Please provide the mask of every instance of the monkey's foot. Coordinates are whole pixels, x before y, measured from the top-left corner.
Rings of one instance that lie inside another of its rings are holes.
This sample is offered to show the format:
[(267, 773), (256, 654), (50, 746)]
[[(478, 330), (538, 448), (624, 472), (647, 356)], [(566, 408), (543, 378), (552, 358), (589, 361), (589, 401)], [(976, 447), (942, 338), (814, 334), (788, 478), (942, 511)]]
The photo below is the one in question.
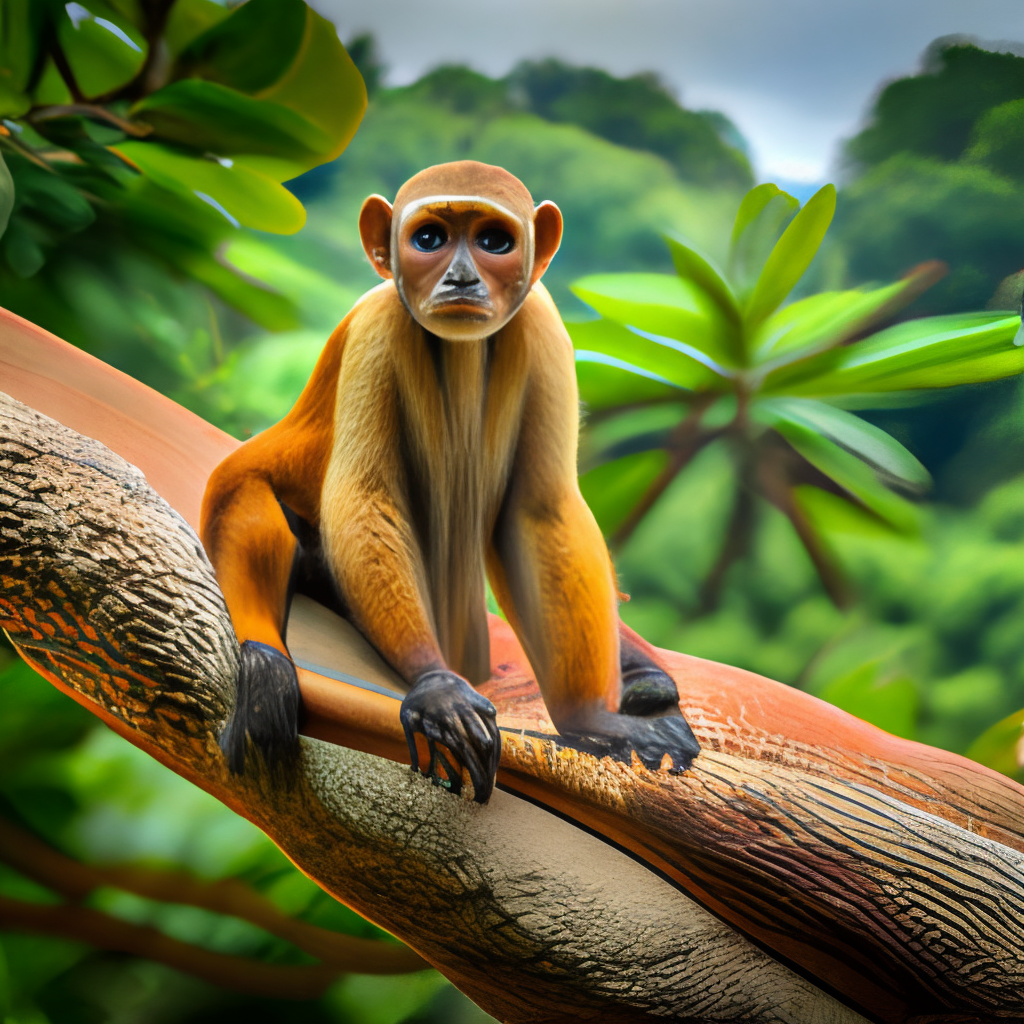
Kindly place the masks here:
[(413, 771), (419, 771), (420, 763), (415, 736), (419, 734), (425, 738), (430, 759), (425, 773), (437, 784), (444, 785), (456, 794), (461, 792), (463, 767), (469, 772), (476, 802), (486, 802), (492, 791), (501, 751), (501, 743), (494, 705), (457, 674), (447, 670), (435, 670), (421, 675), (402, 702), (400, 716), (408, 743)]
[(682, 715), (675, 716), (647, 718), (601, 711), (592, 713), (586, 721), (558, 729), (566, 745), (600, 756), (608, 756), (627, 764), (631, 763), (631, 754), (635, 751), (643, 764), (650, 770), (659, 770), (666, 753), (671, 760), (670, 774), (679, 774), (687, 770), (701, 748)]
[(244, 771), (249, 742), (269, 769), (289, 771), (296, 763), (299, 751), (298, 728), (300, 697), (296, 672), (293, 663), (277, 649), (256, 641), (246, 641), (241, 644), (241, 663), (236, 688), (235, 708), (220, 734), (219, 744), (226, 757), (230, 772), (241, 775)]
[(635, 716), (652, 716), (668, 714), (681, 714), (678, 704), (679, 696), (675, 682), (667, 673), (653, 664), (649, 664), (624, 671), (622, 679), (622, 693), (619, 710), (620, 714)]

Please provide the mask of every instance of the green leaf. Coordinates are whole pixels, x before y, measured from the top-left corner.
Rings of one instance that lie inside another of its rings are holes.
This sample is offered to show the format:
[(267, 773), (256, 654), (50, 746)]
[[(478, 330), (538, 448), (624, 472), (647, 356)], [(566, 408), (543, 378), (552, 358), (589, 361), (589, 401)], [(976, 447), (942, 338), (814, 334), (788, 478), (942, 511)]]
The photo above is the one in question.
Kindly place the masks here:
[(598, 423), (587, 424), (581, 443), (579, 460), (582, 473), (603, 463), (639, 452), (668, 447), (671, 433), (681, 422), (685, 413), (679, 402), (624, 410), (618, 414), (604, 418)]
[(37, 62), (41, 43), (46, 11), (45, 5), (37, 0), (4, 0), (0, 5), (0, 115), (8, 117), (18, 117), (27, 110), (30, 103), (27, 93), (33, 84), (31, 78)]
[(290, 109), (320, 132), (324, 142), (311, 149), (309, 154), (283, 155), (263, 150), (250, 151), (244, 157), (245, 165), (281, 181), (334, 158), (349, 144), (366, 108), (366, 92), (362, 78), (338, 38), (335, 27), (299, 0), (249, 0), (190, 44), (180, 57), (179, 70), (251, 95), (262, 101)]
[(581, 492), (605, 535), (609, 536), (621, 525), (639, 499), (667, 465), (668, 457), (664, 451), (645, 451), (606, 463), (591, 470), (580, 477)]
[(145, 39), (132, 23), (102, 0), (85, 0), (64, 5), (57, 19), (57, 38), (79, 90), (87, 98), (96, 97), (125, 85), (134, 78), (144, 63), (148, 49)]
[(744, 234), (761, 215), (775, 197), (784, 197), (788, 195), (776, 185), (772, 183), (765, 183), (754, 187), (748, 191), (742, 200), (735, 218), (730, 241), (731, 248), (735, 249)]
[(919, 693), (912, 680), (904, 676), (888, 679), (882, 677), (879, 662), (872, 661), (827, 684), (818, 695), (828, 702), (897, 736), (913, 739), (920, 703)]
[(174, 83), (147, 97), (133, 108), (133, 117), (153, 127), (157, 136), (187, 145), (195, 149), (229, 156), (246, 153), (258, 153), (278, 156), (300, 167), (317, 164), (320, 154), (330, 151), (334, 140), (321, 129), (288, 107), (254, 98), (217, 83), (191, 79)]
[(614, 357), (584, 350), (576, 350), (576, 369), (581, 401), (589, 412), (596, 413), (622, 406), (679, 400), (686, 391), (663, 378)]
[(726, 375), (727, 368), (736, 365), (732, 332), (717, 307), (697, 284), (672, 275), (645, 273), (591, 275), (576, 281), (570, 289), (604, 317), (662, 339), (668, 339), (719, 374)]
[(774, 185), (766, 184), (749, 191), (740, 204), (733, 230), (727, 268), (735, 292), (741, 300), (747, 297), (760, 274), (766, 258), (775, 245), (784, 227), (799, 207), (797, 200)]
[(179, 58), (178, 76), (186, 74), (217, 82), (247, 93), (256, 93), (273, 85), (289, 70), (301, 48), (307, 27), (307, 8), (303, 0), (250, 0), (232, 10), (228, 17), (218, 21), (188, 45)]
[(45, 263), (46, 257), (45, 251), (34, 236), (34, 233), (22, 218), (14, 218), (9, 222), (8, 227), (0, 243), (3, 248), (4, 257), (7, 264), (18, 277), (26, 279), (35, 275)]
[(765, 369), (773, 369), (839, 345), (884, 319), (892, 316), (934, 283), (944, 271), (943, 265), (932, 262), (919, 265), (899, 281), (881, 288), (816, 294), (789, 304), (769, 317), (758, 330), (753, 341), (755, 362)]
[(229, 16), (232, 10), (215, 0), (176, 0), (171, 9), (163, 35), (170, 56), (176, 57), (201, 34)]
[(736, 298), (722, 272), (711, 259), (682, 241), (669, 235), (663, 235), (669, 247), (673, 262), (680, 277), (692, 281), (702, 288), (717, 306), (723, 317), (738, 327), (741, 319), (739, 307)]
[(221, 162), (211, 159), (197, 158), (156, 143), (129, 141), (111, 149), (136, 165), (158, 185), (220, 210), (229, 222), (275, 233), (290, 234), (300, 229), (305, 221), (305, 211), (300, 202), (282, 186), (267, 176), (227, 160)]
[(1, 153), (0, 154), (0, 238), (5, 233), (14, 204), (15, 195), (14, 182)]
[(631, 368), (633, 372), (648, 375), (678, 388), (691, 389), (714, 387), (723, 383), (722, 378), (690, 354), (638, 335), (612, 320), (602, 320), (565, 324), (575, 347), (584, 351), (613, 359), (624, 369)]
[(769, 399), (755, 402), (751, 414), (760, 422), (777, 429), (781, 422), (813, 430), (866, 463), (887, 482), (898, 482), (916, 491), (923, 491), (932, 483), (929, 473), (916, 457), (894, 438), (881, 429), (853, 414), (825, 403), (808, 399)]
[(971, 745), (965, 753), (968, 758), (1020, 781), (1024, 776), (1024, 710), (1016, 712), (996, 723), (979, 736)]
[(809, 267), (824, 238), (835, 211), (836, 193), (834, 185), (828, 184), (820, 189), (795, 216), (772, 250), (758, 278), (745, 311), (745, 319), (749, 329), (753, 329), (778, 308)]
[(811, 427), (799, 422), (779, 418), (772, 427), (809, 463), (834, 482), (851, 497), (899, 532), (914, 533), (919, 529), (919, 518), (916, 509), (910, 503), (899, 497), (879, 482), (874, 472), (861, 459), (840, 447)]
[(917, 319), (898, 324), (851, 346), (832, 350), (772, 373), (766, 378), (765, 391), (805, 395), (842, 395), (945, 387), (1012, 376), (1024, 370), (1024, 348), (1013, 344), (1021, 320), (1003, 313), (967, 313)]

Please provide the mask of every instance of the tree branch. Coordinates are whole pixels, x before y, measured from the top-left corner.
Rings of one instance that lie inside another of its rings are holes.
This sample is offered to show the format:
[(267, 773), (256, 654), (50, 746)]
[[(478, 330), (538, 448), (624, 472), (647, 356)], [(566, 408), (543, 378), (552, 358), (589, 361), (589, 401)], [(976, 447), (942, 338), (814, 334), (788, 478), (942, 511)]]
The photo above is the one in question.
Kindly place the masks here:
[(217, 985), (241, 992), (268, 998), (306, 1000), (317, 999), (340, 974), (336, 967), (329, 965), (280, 965), (212, 951), (174, 939), (151, 927), (134, 925), (96, 910), (79, 906), (35, 904), (0, 896), (0, 928), (49, 935), (83, 942), (102, 949), (140, 956), (166, 965)]
[(165, 871), (130, 865), (91, 866), (60, 853), (28, 831), (5, 819), (0, 822), (0, 860), (69, 900), (79, 902), (100, 886), (114, 887), (156, 901), (189, 905), (243, 919), (285, 940), (337, 971), (371, 974), (403, 974), (428, 969), (430, 965), (406, 946), (341, 934), (297, 920), (281, 912), (271, 901), (235, 878), (206, 883), (183, 872)]
[[(402, 757), (398, 701), (353, 684), (388, 672), (347, 623), (329, 617), (310, 632), (303, 605), (288, 629), (294, 652), (310, 667), (299, 672), (309, 732), (373, 750), (378, 756), (304, 739), (300, 783), (291, 790), (256, 770), (239, 779), (227, 773), (215, 736), (232, 706), (238, 646), (210, 568), (188, 525), (151, 491), (140, 473), (96, 443), (11, 402), (0, 407), (0, 622), (32, 665), (127, 737), (255, 822), (325, 889), (411, 944), (493, 1014), (509, 1022), (751, 1021), (905, 1022), (912, 1014), (971, 1014), (991, 1020), (1024, 1016), (1024, 789), (960, 757), (891, 737), (800, 692), (737, 670), (661, 650), (655, 655), (675, 677), (703, 751), (689, 772), (676, 776), (586, 755), (552, 733), (536, 684), (507, 627), (491, 624), (495, 679), (482, 688), (497, 704), (503, 735), (500, 790), (484, 808), (453, 797), (379, 755)], [(140, 391), (51, 339), (32, 334), (34, 345), (0, 347), (5, 384), (38, 396), (136, 455), (188, 509), (225, 444), (159, 399), (148, 400), (169, 427), (159, 435), (121, 410), (147, 408)], [(108, 406), (82, 396), (94, 384)]]

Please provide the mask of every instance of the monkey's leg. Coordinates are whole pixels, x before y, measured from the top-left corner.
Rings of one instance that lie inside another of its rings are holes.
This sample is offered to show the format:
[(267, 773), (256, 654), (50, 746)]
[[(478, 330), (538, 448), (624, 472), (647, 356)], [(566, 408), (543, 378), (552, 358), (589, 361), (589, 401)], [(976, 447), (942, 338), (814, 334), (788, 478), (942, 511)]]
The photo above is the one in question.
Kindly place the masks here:
[(269, 483), (263, 478), (234, 469), (229, 460), (214, 472), (204, 497), (200, 534), (218, 577), (242, 649), (234, 710), (220, 735), (220, 744), (232, 772), (243, 773), (250, 743), (271, 769), (291, 771), (297, 758), (300, 697), (295, 667), (287, 654), (283, 634), (296, 541)]
[[(537, 676), (549, 712), (560, 733), (575, 747), (629, 763), (633, 750), (648, 768), (658, 769), (667, 754), (675, 772), (687, 769), (700, 748), (682, 715), (650, 717), (652, 701), (641, 693), (635, 700), (643, 713), (635, 714), (627, 691), (627, 706), (620, 711), (624, 697), (620, 683), (620, 656), (615, 586), (604, 543), (592, 515), (574, 486), (535, 504), (521, 493), (512, 496), (497, 527), (494, 556), (488, 559), (494, 592), (522, 641)], [(624, 653), (630, 669), (651, 678), (653, 663), (631, 642)], [(662, 682), (659, 704), (664, 709), (667, 693)]]

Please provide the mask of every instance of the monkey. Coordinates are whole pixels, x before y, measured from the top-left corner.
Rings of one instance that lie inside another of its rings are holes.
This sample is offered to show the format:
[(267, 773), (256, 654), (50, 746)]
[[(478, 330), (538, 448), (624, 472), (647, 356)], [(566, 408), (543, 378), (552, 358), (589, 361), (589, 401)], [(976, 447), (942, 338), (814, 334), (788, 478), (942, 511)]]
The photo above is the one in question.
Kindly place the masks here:
[(212, 472), (202, 504), (201, 536), (217, 575), (242, 649), (236, 708), (219, 738), (232, 772), (242, 772), (251, 748), (270, 765), (286, 765), (296, 754), (301, 701), (284, 634), (290, 593), (306, 584), (340, 608), (408, 686), (399, 711), (414, 771), (427, 758), (426, 774), (458, 794), (466, 771), (478, 802), (487, 802), (501, 755), (495, 708), (475, 687), (490, 676), (485, 579), (528, 656), (554, 726), (567, 743), (630, 763), (632, 750), (649, 769), (686, 770), (700, 749), (680, 710), (675, 682), (621, 629), (615, 571), (599, 527), (579, 491), (576, 468), (579, 407), (572, 345), (553, 302), (540, 280), (562, 241), (562, 214), (553, 202), (535, 204), (527, 188), (509, 171), (472, 160), (426, 168), (399, 188), (393, 205), (377, 194), (365, 199), (358, 229), (366, 256), (383, 281), (364, 295), (333, 332), (294, 408), (279, 423), (248, 440)]

